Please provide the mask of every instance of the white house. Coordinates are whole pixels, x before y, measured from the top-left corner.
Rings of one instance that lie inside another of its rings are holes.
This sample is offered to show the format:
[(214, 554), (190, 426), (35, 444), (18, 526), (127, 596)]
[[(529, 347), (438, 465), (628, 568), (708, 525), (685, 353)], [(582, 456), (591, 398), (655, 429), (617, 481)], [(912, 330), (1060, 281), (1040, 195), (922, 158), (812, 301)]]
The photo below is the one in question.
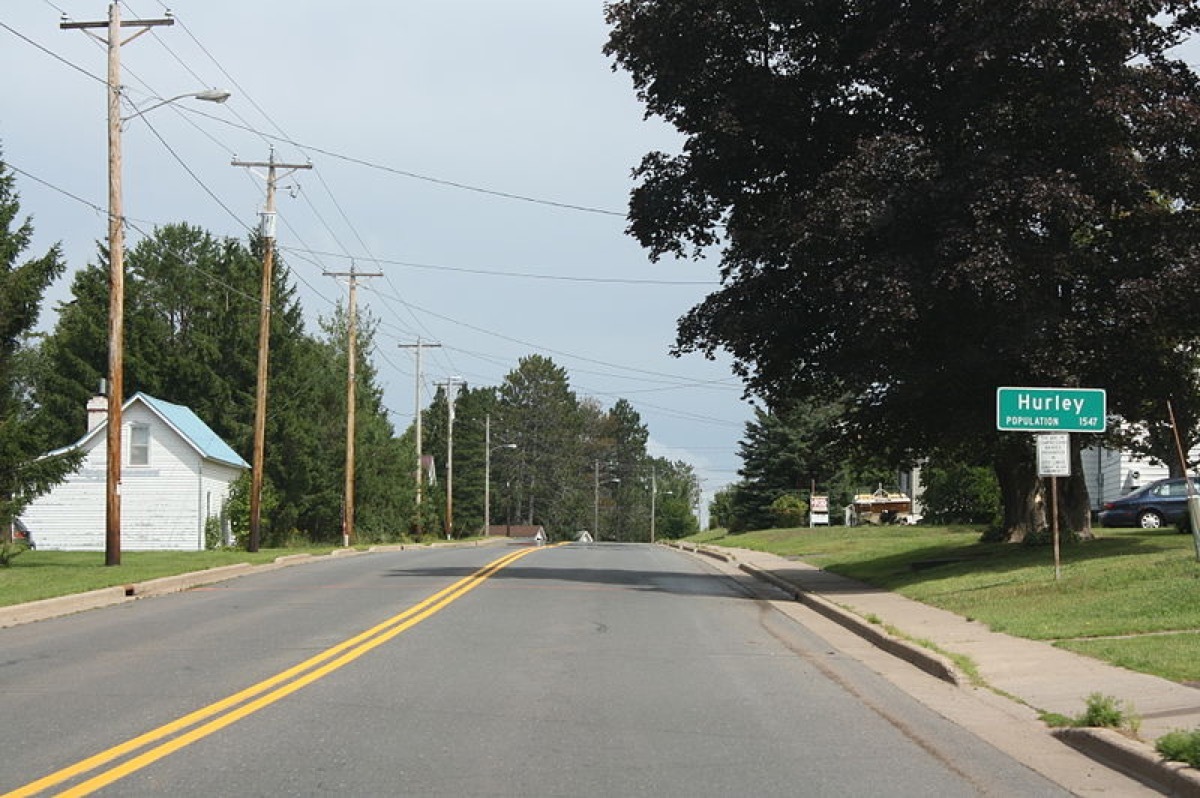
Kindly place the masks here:
[[(121, 550), (204, 550), (206, 519), (222, 516), (232, 483), (250, 466), (189, 409), (138, 392), (125, 403), (122, 416), (121, 515)], [(68, 449), (81, 448), (87, 453), (80, 467), (64, 481), (26, 507), (20, 519), (39, 550), (105, 550), (107, 465), (106, 404), (103, 397), (96, 397), (88, 404), (88, 432)]]

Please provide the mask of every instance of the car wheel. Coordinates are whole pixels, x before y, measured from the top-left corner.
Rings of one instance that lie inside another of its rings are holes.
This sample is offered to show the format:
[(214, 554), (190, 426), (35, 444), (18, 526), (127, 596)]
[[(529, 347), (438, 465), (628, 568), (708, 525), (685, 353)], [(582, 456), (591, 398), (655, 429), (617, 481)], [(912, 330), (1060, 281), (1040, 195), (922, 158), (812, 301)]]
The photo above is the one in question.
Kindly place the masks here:
[(1152, 510), (1143, 511), (1139, 516), (1139, 526), (1144, 529), (1156, 529), (1161, 528), (1164, 524), (1163, 516), (1159, 512)]

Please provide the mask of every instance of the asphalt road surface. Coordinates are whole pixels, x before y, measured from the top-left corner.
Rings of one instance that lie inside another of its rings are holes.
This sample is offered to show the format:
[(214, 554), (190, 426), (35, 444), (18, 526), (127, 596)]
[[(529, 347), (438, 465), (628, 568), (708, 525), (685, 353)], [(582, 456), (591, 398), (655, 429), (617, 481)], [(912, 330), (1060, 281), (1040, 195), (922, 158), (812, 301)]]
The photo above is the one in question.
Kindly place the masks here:
[(339, 558), (247, 576), (209, 587), (0, 630), (0, 795), (227, 796), (633, 796), (1062, 795), (1062, 789), (911, 699), (754, 595), (756, 589), (687, 554), (647, 545), (602, 544), (538, 547), (511, 545), (411, 550)]

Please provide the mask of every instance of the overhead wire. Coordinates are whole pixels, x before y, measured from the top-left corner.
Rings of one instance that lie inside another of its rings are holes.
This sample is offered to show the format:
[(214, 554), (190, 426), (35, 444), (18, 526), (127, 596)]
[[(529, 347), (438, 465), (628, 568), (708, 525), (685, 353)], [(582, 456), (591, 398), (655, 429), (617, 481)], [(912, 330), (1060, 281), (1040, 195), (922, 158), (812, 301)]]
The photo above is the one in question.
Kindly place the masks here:
[[(286, 135), (250, 96), (243, 91), (241, 95), (279, 131), (280, 136), (273, 136), (256, 129), (235, 113), (243, 124), (238, 125), (221, 118), (189, 108), (174, 109), (186, 117), (194, 114), (234, 128), (247, 130), (268, 141), (281, 142), (347, 162), (418, 180), (499, 197), (544, 205), (624, 218), (624, 213), (586, 206), (541, 199), (428, 176), (350, 156), (343, 155), (323, 148), (301, 144)], [(537, 274), (525, 272), (500, 272), (375, 258), (369, 255), (366, 259), (379, 264), (525, 279), (591, 283), (689, 285), (712, 285), (709, 281), (622, 280), (611, 278), (593, 278), (564, 275)], [(501, 339), (560, 356), (624, 371), (630, 371), (645, 375), (666, 376), (648, 370), (638, 369), (535, 345), (525, 341), (496, 333), (410, 304), (402, 299), (398, 290), (387, 271), (381, 269), (387, 276), (386, 280), (395, 296), (374, 292), (386, 305), (391, 301), (399, 302), (421, 327), (425, 327), (417, 312)], [(353, 257), (306, 195), (306, 203), (346, 255), (311, 249), (297, 236), (304, 249), (279, 247), (301, 261), (309, 260), (306, 256), (340, 258)], [(147, 121), (147, 126), (160, 142), (201, 188), (244, 229), (250, 229), (194, 172), (151, 123)], [(71, 63), (4, 24), (0, 24), (20, 38), (89, 77), (102, 83), (106, 81)], [(241, 88), (237, 82), (211, 54), (185, 24), (180, 24), (186, 33), (232, 83), (236, 87)], [(354, 228), (325, 180), (321, 177), (322, 184), (342, 216), (353, 231), (363, 250), (367, 250), (362, 238)], [(299, 271), (291, 271), (314, 294), (330, 304), (335, 304), (312, 284), (307, 282)], [(164, 49), (195, 78), (200, 78), (173, 49), (164, 45)], [(107, 213), (104, 209), (51, 185), (52, 188), (102, 213)], [(220, 144), (203, 126), (192, 124), (188, 123), (205, 134), (213, 143)], [(696, 382), (677, 383), (678, 387), (696, 387)], [(670, 389), (671, 385), (658, 388), (643, 389), (639, 392)], [(384, 355), (383, 359), (393, 368), (398, 370), (394, 362)], [(322, 268), (318, 261), (308, 261), (317, 267)], [(376, 345), (374, 352), (383, 352), (382, 348)], [(466, 351), (451, 347), (444, 347), (452, 351)], [(698, 416), (695, 420), (713, 420)], [(658, 408), (670, 412), (679, 412), (664, 408)], [(614, 374), (604, 374), (604, 376), (622, 376)], [(60, 10), (47, 0), (47, 4)], [(493, 358), (498, 364), (502, 359)]]

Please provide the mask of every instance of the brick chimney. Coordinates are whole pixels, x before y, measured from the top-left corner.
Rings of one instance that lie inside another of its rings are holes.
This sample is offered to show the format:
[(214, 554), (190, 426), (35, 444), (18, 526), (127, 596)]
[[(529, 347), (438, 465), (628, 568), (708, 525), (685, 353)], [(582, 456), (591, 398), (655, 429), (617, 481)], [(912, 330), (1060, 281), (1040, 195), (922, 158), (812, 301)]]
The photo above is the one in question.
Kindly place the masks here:
[(93, 396), (88, 401), (86, 406), (87, 412), (87, 432), (91, 431), (97, 427), (106, 423), (108, 412), (108, 401), (107, 396), (102, 393)]

